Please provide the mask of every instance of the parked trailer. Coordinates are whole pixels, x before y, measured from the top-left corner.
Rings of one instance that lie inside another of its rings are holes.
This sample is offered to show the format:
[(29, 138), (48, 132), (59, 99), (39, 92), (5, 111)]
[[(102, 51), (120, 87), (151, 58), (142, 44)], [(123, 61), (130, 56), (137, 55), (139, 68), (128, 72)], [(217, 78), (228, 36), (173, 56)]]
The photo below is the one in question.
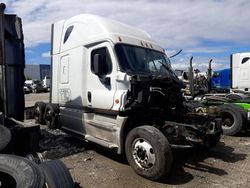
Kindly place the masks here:
[(173, 159), (171, 148), (188, 148), (198, 144), (205, 145), (209, 147), (215, 146), (219, 141), (221, 133), (220, 120), (215, 113), (198, 114), (193, 111), (197, 106), (185, 102), (181, 92), (183, 84), (174, 73), (171, 67), (169, 58), (165, 54), (165, 50), (152, 40), (150, 36), (145, 32), (115, 21), (92, 15), (78, 15), (69, 19), (57, 22), (52, 25), (52, 47), (51, 51), (52, 59), (52, 67), (50, 99), (50, 103), (36, 102), (35, 107), (35, 117), (38, 122), (47, 124), (50, 128), (60, 128), (88, 141), (93, 142), (110, 149), (119, 154), (125, 153), (129, 163), (138, 175), (155, 180), (165, 175), (170, 169)]
[[(27, 159), (37, 159), (34, 152), (38, 150), (39, 143), (40, 129), (39, 125), (25, 125), (24, 120), (24, 92), (23, 88), (24, 82), (24, 69), (25, 65), (24, 56), (24, 50), (22, 26), (21, 19), (15, 15), (4, 14), (5, 5), (1, 3), (0, 6), (0, 187), (33, 187), (31, 188), (58, 187), (73, 188), (74, 184), (68, 170), (62, 162), (58, 161), (54, 161), (44, 162), (38, 165), (33, 161)], [(25, 157), (28, 153), (29, 155), (25, 159)]]

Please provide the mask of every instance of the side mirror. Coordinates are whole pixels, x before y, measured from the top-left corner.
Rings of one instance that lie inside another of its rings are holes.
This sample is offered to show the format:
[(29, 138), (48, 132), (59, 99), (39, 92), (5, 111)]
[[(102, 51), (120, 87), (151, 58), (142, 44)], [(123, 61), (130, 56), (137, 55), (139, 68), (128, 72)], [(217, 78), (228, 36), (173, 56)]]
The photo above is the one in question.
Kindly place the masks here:
[(92, 66), (93, 73), (99, 76), (101, 76), (105, 74), (105, 67), (106, 61), (105, 63), (105, 58), (103, 58), (101, 54), (95, 54), (94, 57), (93, 68)]

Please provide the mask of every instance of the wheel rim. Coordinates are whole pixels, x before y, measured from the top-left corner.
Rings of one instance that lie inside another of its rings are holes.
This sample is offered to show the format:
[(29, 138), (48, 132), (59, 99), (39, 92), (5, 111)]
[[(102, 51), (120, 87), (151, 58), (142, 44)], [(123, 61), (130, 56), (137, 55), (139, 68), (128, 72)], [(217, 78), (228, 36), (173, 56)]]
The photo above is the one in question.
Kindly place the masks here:
[(40, 115), (40, 109), (38, 105), (35, 109), (34, 114), (35, 121), (36, 120), (38, 120)]
[(222, 114), (222, 127), (225, 129), (231, 129), (229, 128), (233, 127), (234, 122), (234, 118), (233, 117), (230, 113), (226, 112)]
[(54, 114), (52, 110), (48, 110), (46, 113), (45, 118), (45, 119), (49, 124), (51, 122)]
[(133, 145), (133, 153), (132, 151), (133, 158), (135, 162), (140, 168), (144, 169), (148, 169), (155, 165), (155, 154), (153, 148), (150, 144), (149, 142), (142, 138), (139, 138), (134, 141), (132, 147)]

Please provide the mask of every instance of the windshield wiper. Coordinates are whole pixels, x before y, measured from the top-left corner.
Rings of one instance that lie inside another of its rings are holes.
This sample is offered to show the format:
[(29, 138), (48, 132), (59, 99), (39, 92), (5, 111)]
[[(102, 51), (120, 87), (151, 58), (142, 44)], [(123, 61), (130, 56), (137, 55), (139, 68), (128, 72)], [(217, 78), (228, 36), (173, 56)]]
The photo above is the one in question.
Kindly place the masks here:
[(166, 66), (163, 62), (159, 61), (158, 61), (168, 72), (172, 72), (171, 71), (168, 66)]

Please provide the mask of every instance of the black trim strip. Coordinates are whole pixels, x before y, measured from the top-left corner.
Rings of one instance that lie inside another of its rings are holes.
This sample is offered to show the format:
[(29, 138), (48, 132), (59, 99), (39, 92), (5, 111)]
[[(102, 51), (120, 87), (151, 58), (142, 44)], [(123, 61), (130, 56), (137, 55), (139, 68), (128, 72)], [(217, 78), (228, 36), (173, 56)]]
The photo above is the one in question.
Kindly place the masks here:
[(110, 115), (115, 116), (119, 114), (119, 111), (109, 110), (96, 108), (92, 108), (83, 106), (73, 105), (68, 105), (70, 104), (63, 105), (59, 104), (60, 107), (64, 107), (73, 109), (77, 110), (81, 110), (87, 113), (95, 113), (99, 114)]
[(233, 86), (232, 83), (233, 85), (233, 54), (231, 54), (230, 57), (230, 70), (231, 68), (230, 73), (231, 73), (230, 78), (231, 82), (230, 80), (230, 88), (234, 87)]
[(54, 32), (54, 24), (52, 24), (51, 27), (51, 58), (50, 56), (51, 61), (50, 72), (51, 73), (50, 78), (50, 91), (49, 102), (52, 103), (52, 86), (53, 72), (53, 64), (52, 60), (53, 62), (53, 56), (52, 58), (53, 54), (52, 56), (53, 52), (53, 42), (54, 42), (53, 40), (54, 36), (53, 38)]

